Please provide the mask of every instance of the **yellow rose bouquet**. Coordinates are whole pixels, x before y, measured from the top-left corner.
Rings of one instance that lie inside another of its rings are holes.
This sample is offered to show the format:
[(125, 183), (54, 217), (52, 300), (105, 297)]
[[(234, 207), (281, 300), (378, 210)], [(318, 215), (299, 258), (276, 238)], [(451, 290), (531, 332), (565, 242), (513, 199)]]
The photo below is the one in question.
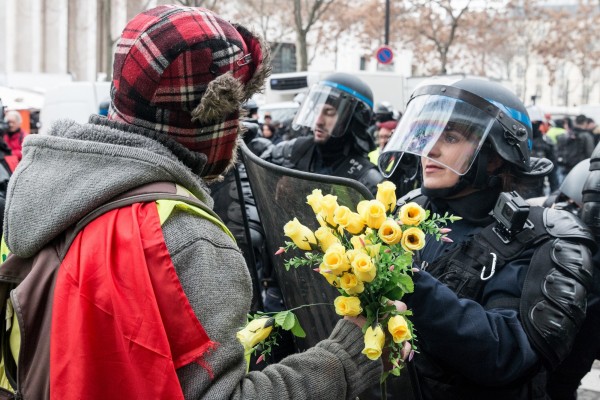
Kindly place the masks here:
[[(416, 203), (406, 203), (396, 210), (395, 184), (386, 181), (378, 185), (377, 199), (360, 201), (355, 210), (338, 205), (336, 196), (322, 194), (321, 190), (315, 190), (307, 196), (307, 202), (312, 208), (320, 227), (313, 231), (295, 218), (284, 225), (284, 234), (291, 239), (277, 253), (282, 254), (291, 249), (299, 249), (305, 251), (301, 257), (294, 257), (286, 261), (285, 269), (311, 267), (339, 291), (339, 295), (333, 302), (336, 313), (341, 316), (363, 316), (367, 319), (363, 329), (365, 346), (363, 352), (369, 359), (376, 360), (384, 354), (391, 369), (383, 372), (382, 383), (389, 374), (399, 376), (402, 366), (402, 350), (407, 340), (416, 351), (414, 330), (410, 319), (411, 311), (398, 311), (393, 303), (414, 290), (412, 277), (413, 253), (425, 246), (426, 234), (438, 240), (451, 241), (445, 235), (451, 230), (443, 227), (449, 222), (461, 219), (451, 215), (432, 215)], [(273, 315), (271, 325), (288, 330), (300, 337), (305, 334), (291, 310)], [(267, 339), (262, 342), (263, 355), (270, 350), (271, 342)], [(253, 316), (264, 322), (265, 314)], [(262, 344), (252, 343), (255, 349)]]

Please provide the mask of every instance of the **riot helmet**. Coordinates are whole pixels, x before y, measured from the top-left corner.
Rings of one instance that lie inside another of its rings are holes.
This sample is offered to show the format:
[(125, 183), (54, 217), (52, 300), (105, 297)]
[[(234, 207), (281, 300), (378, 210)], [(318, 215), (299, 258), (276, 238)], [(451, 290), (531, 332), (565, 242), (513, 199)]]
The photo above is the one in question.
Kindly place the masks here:
[[(494, 151), (518, 172), (528, 174), (532, 171), (530, 161), (530, 140), (532, 132), (530, 119), (524, 106), (517, 96), (498, 83), (481, 79), (467, 78), (447, 84), (434, 84), (424, 85), (416, 89), (408, 103), (406, 110), (395, 131), (379, 158), (379, 167), (383, 175), (387, 177), (391, 176), (405, 154), (426, 158), (452, 171), (461, 177), (459, 184), (452, 192), (456, 193), (458, 189), (477, 182), (477, 187), (486, 187), (486, 170), (490, 151)], [(433, 155), (440, 146), (456, 146), (460, 151), (446, 152), (443, 160)]]
[(377, 123), (381, 123), (389, 121), (394, 120), (394, 110), (391, 104), (386, 101), (382, 101), (384, 102), (377, 103), (374, 110), (375, 116), (375, 120)]
[(326, 77), (321, 81), (311, 87), (305, 98), (292, 123), (292, 129), (297, 130), (307, 128), (326, 137), (342, 137), (349, 131), (355, 136), (362, 138), (370, 137), (366, 132), (373, 114), (373, 93), (367, 84), (355, 76), (344, 73), (335, 73)]
[(248, 114), (248, 117), (252, 117), (254, 115), (258, 113), (258, 104), (253, 98), (249, 98), (247, 101), (242, 104), (242, 109), (246, 110)]
[(588, 172), (590, 168), (590, 158), (581, 161), (571, 169), (571, 170), (564, 179), (559, 188), (559, 192), (566, 196), (580, 207), (583, 207), (583, 194), (584, 186), (588, 177)]

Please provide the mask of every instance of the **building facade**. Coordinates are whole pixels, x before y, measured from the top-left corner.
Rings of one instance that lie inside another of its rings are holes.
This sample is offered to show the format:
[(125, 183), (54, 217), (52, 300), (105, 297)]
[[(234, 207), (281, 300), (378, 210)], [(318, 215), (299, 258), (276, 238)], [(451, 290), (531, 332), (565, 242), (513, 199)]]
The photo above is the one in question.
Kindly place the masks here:
[[(0, 85), (9, 85), (7, 77), (17, 74), (49, 74), (53, 76), (67, 76), (76, 81), (93, 81), (110, 79), (114, 46), (128, 20), (144, 9), (161, 4), (174, 3), (168, 0), (0, 0)], [(566, 63), (557, 69), (554, 82), (550, 84), (549, 74), (545, 67), (532, 56), (526, 58), (522, 55), (512, 62), (508, 78), (514, 91), (527, 103), (535, 102), (541, 105), (571, 107), (581, 105), (584, 98), (589, 103), (600, 103), (600, 71), (593, 71), (594, 76), (583, 83), (578, 70)], [(394, 51), (394, 62), (388, 65), (378, 63), (374, 54), (365, 54), (363, 50), (357, 48), (349, 30), (348, 37), (340, 39), (332, 51), (318, 53), (311, 63), (309, 70), (371, 71), (386, 70), (408, 77), (414, 73), (418, 74), (418, 66), (413, 65), (410, 51)], [(295, 45), (283, 42), (278, 51), (274, 51), (274, 72), (292, 71), (295, 64)], [(490, 74), (493, 79), (499, 76)]]

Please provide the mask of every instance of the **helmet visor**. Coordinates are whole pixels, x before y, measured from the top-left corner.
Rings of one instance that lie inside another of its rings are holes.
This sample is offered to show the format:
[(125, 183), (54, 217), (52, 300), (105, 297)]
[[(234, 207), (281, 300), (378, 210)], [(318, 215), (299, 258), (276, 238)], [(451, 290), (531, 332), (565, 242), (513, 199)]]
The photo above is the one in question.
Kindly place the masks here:
[(314, 131), (318, 131), (323, 135), (327, 137), (338, 137), (344, 134), (351, 118), (358, 100), (347, 93), (335, 87), (320, 85), (317, 84), (312, 86), (303, 103), (296, 115), (292, 124), (292, 129), (297, 130), (304, 128), (308, 128)]
[(409, 104), (405, 113), (379, 158), (379, 167), (384, 177), (390, 177), (401, 163), (401, 159), (405, 153), (427, 158), (459, 175), (463, 175), (467, 173), (493, 125), (496, 120), (492, 116), (462, 100), (436, 94), (416, 96)]

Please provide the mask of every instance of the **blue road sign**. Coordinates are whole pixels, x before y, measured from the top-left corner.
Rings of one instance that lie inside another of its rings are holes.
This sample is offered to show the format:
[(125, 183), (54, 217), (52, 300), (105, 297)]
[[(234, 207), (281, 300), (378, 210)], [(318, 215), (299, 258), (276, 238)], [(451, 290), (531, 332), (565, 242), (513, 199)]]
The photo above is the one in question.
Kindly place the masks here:
[(376, 57), (379, 63), (384, 64), (388, 64), (392, 62), (393, 60), (394, 55), (393, 54), (393, 50), (388, 46), (384, 45), (379, 47), (376, 53)]

